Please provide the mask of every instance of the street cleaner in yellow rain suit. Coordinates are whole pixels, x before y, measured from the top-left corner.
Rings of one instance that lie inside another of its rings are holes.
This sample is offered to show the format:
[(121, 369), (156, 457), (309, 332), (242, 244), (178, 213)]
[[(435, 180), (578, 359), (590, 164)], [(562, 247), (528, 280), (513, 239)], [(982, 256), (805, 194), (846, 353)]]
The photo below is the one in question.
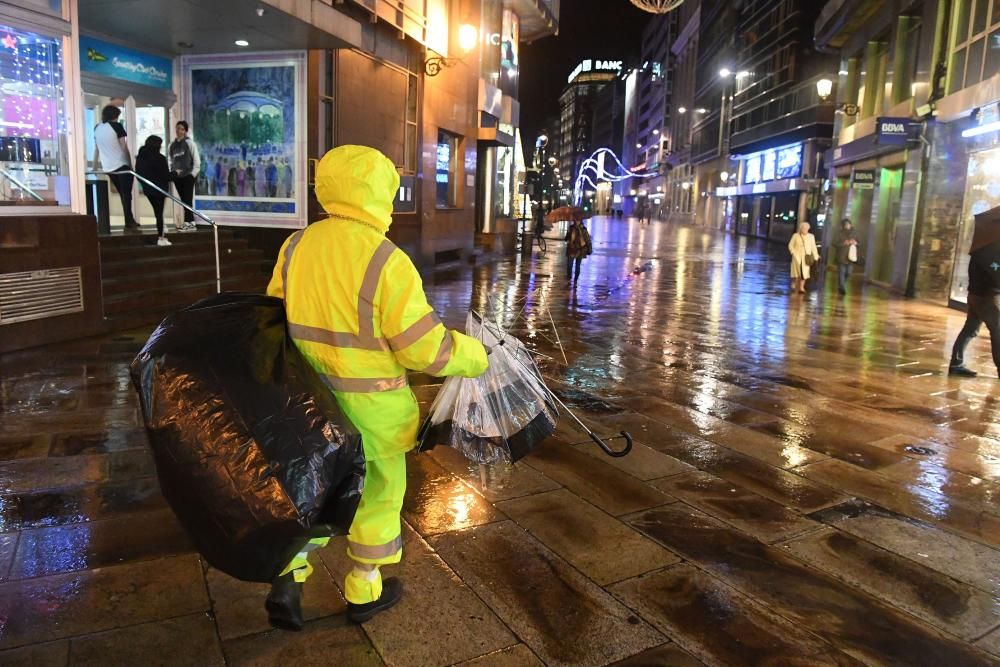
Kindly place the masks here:
[[(410, 258), (386, 238), (400, 177), (391, 161), (375, 149), (347, 144), (329, 151), (317, 165), (315, 195), (330, 217), (293, 234), (282, 246), (267, 294), (284, 299), (290, 337), (312, 366), (318, 371), (344, 411), (361, 432), (366, 459), (366, 475), (362, 497), (348, 536), (348, 555), (354, 562), (344, 587), (349, 619), (360, 624), (396, 603), (403, 593), (398, 578), (382, 579), (378, 566), (400, 562), (402, 551), (400, 512), (403, 502), (406, 477), (405, 453), (415, 446), (419, 420), (418, 404), (408, 385), (406, 369), (442, 376), (477, 377), (487, 369), (486, 351), (479, 341), (445, 328), (426, 299), (420, 277)], [(302, 629), (301, 586), (311, 571), (306, 552), (326, 544), (327, 538), (312, 541), (273, 584), (266, 606), (272, 624), (286, 629)]]

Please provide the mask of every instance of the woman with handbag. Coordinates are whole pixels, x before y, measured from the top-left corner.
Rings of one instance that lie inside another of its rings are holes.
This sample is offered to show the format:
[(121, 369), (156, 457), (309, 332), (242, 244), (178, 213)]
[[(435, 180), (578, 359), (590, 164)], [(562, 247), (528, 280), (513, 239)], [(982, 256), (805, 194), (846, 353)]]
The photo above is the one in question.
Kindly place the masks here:
[(792, 257), (791, 266), (791, 276), (793, 280), (793, 291), (805, 293), (805, 284), (811, 274), (811, 267), (819, 260), (819, 254), (814, 235), (809, 233), (810, 225), (806, 223), (800, 223), (798, 232), (793, 235), (788, 245), (789, 251)]

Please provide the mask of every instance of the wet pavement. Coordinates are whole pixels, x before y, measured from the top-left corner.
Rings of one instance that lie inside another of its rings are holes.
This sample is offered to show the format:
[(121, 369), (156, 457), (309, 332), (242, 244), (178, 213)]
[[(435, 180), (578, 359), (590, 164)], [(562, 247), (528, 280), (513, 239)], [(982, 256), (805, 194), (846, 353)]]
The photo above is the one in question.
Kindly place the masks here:
[[(628, 458), (604, 456), (564, 418), (555, 437), (513, 467), (472, 468), (450, 448), (411, 457), (404, 520), (404, 562), (395, 568), (408, 590), (400, 606), (360, 628), (346, 622), (340, 586), (348, 564), (343, 537), (321, 550), (305, 593), (306, 630), (298, 634), (269, 630), (262, 606), (267, 587), (232, 580), (199, 559), (160, 494), (127, 367), (149, 330), (0, 356), (0, 664), (322, 665), (1000, 665), (1000, 389), (985, 338), (973, 342), (969, 357), (981, 378), (954, 380), (945, 375), (949, 348), (964, 319), (960, 313), (855, 285), (845, 299), (828, 283), (805, 297), (790, 294), (783, 249), (699, 229), (595, 219), (591, 224), (596, 247), (575, 287), (568, 285), (559, 241), (543, 256), (439, 271), (427, 280), (427, 294), (449, 323), (459, 327), (469, 306), (496, 315), (539, 354), (549, 385), (600, 433), (632, 432), (637, 444)], [(424, 409), (432, 402), (439, 380), (417, 375), (414, 388)], [(565, 347), (566, 364), (551, 325)]]

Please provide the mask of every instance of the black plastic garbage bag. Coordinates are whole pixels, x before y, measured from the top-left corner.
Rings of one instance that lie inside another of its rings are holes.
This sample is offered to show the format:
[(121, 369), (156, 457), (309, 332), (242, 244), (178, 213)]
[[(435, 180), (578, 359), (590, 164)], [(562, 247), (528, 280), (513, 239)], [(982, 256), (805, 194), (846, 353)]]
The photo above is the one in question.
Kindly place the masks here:
[(214, 567), (241, 580), (271, 582), (310, 538), (347, 532), (362, 493), (365, 467), (361, 436), (338, 407), (336, 401), (287, 336), (283, 301), (260, 295), (229, 293), (207, 298), (164, 319), (131, 365), (132, 380), (138, 391), (162, 492), (201, 554)]
[(470, 461), (481, 464), (516, 461), (528, 454), (556, 429), (558, 411), (530, 354), (520, 341), (470, 313), (466, 325), (466, 333), (484, 343), (491, 350), (487, 372), (476, 378), (450, 377), (445, 380), (418, 435), (422, 452), (439, 444), (446, 444), (458, 450)]

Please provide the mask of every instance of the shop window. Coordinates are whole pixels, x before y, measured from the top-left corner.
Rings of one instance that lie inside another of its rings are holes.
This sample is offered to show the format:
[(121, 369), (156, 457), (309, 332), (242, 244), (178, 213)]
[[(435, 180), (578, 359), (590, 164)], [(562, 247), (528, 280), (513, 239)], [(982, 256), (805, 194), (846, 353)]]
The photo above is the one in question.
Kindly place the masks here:
[(969, 86), (979, 82), (981, 77), (985, 38), (981, 38), (972, 43), (968, 48), (965, 83), (965, 86)]
[(69, 206), (69, 192), (62, 52), (60, 41), (40, 35), (0, 25), (0, 118), (0, 199), (27, 205), (43, 200)]
[(966, 59), (966, 50), (962, 47), (954, 56), (952, 60), (952, 71), (948, 93), (953, 93), (961, 89), (964, 85), (964, 78)]
[(975, 10), (973, 14), (973, 18), (970, 35), (974, 36), (983, 32), (987, 26), (987, 19), (990, 0), (975, 0)]
[(438, 208), (454, 208), (458, 206), (459, 175), (458, 170), (460, 143), (460, 138), (456, 135), (439, 129), (438, 137), (436, 167), (436, 203)]
[(952, 56), (949, 69), (947, 91), (952, 93), (977, 83), (994, 75), (997, 71), (997, 66), (995, 50), (1000, 48), (1000, 0), (970, 0), (965, 2), (957, 2), (953, 16), (953, 24)]

